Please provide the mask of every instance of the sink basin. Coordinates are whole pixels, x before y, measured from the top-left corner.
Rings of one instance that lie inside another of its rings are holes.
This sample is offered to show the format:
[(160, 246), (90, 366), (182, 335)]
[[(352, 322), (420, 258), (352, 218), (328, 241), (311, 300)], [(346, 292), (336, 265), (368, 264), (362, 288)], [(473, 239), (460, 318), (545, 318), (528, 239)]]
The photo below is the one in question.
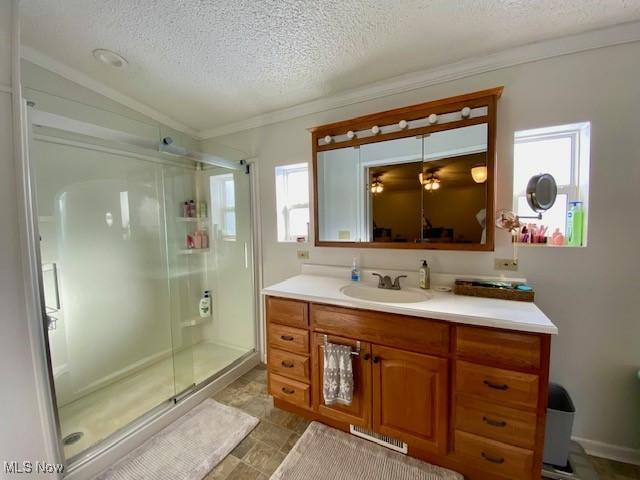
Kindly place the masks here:
[(341, 292), (345, 295), (349, 297), (366, 301), (384, 303), (417, 303), (425, 301), (430, 298), (428, 294), (415, 289), (392, 290), (382, 289), (370, 286), (356, 285), (349, 285), (341, 288)]

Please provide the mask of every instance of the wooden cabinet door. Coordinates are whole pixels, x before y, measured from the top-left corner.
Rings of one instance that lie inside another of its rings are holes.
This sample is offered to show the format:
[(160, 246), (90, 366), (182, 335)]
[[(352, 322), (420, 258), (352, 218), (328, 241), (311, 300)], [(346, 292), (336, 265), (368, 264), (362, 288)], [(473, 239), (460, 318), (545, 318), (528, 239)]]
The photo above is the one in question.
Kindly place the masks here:
[[(314, 408), (319, 414), (339, 421), (371, 429), (371, 344), (364, 342), (360, 342), (360, 352), (358, 356), (352, 356), (354, 383), (353, 399), (351, 405), (325, 405), (323, 397), (324, 341), (324, 334), (314, 333), (312, 345), (312, 356)], [(328, 342), (351, 346), (354, 351), (357, 345), (357, 340), (335, 336), (327, 335)]]
[(373, 427), (376, 432), (396, 438), (410, 444), (432, 452), (442, 454), (446, 454), (448, 411), (447, 393), (448, 377), (448, 359), (441, 358), (385, 347), (372, 345), (372, 363)]

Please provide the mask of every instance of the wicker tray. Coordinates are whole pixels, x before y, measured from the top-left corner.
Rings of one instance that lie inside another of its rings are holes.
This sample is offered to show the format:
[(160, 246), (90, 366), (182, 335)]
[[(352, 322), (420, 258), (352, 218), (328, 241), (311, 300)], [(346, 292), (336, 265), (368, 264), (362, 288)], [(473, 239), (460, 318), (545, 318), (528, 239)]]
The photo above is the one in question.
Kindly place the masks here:
[(492, 298), (507, 300), (530, 302), (534, 302), (534, 291), (523, 291), (510, 288), (505, 288), (487, 287), (475, 285), (470, 281), (460, 280), (456, 280), (454, 286), (453, 290), (455, 294), (460, 295), (479, 297)]

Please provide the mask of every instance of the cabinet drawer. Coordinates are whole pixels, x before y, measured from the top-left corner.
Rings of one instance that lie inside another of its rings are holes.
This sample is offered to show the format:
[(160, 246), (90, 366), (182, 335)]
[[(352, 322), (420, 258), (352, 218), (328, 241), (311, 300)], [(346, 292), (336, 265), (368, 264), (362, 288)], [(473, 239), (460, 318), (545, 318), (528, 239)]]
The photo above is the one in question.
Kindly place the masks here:
[(533, 457), (533, 451), (509, 445), (461, 431), (455, 431), (455, 455), (468, 464), (479, 468), (486, 472), (490, 472), (496, 475), (512, 480), (532, 479)]
[(309, 335), (308, 331), (291, 327), (275, 324), (269, 324), (269, 347), (274, 347), (297, 353), (307, 354), (309, 351)]
[(308, 303), (300, 301), (284, 299), (272, 297), (267, 297), (267, 309), (269, 321), (281, 324), (304, 328), (308, 327)]
[(308, 356), (288, 352), (274, 348), (269, 350), (268, 366), (270, 370), (278, 374), (305, 382), (309, 383), (310, 379), (310, 360)]
[(270, 394), (273, 396), (293, 404), (306, 408), (310, 408), (310, 386), (304, 383), (277, 375), (272, 373), (269, 380), (270, 386)]
[(479, 435), (502, 442), (524, 448), (533, 449), (535, 444), (536, 420), (536, 413), (518, 410), (496, 404), (487, 403), (473, 398), (459, 395), (456, 402), (455, 417), (455, 428), (461, 430)]
[(449, 325), (444, 322), (408, 316), (314, 304), (310, 304), (313, 329), (320, 332), (354, 338), (386, 346), (396, 347), (406, 350), (423, 353), (446, 353), (450, 351), (449, 340)]
[(539, 335), (499, 331), (474, 327), (458, 326), (456, 330), (456, 353), (459, 355), (512, 368), (528, 368), (539, 369), (541, 364), (541, 339)]
[(482, 400), (494, 401), (507, 405), (533, 408), (537, 407), (538, 397), (539, 377), (536, 375), (483, 366), (462, 361), (456, 361), (456, 389), (458, 393), (468, 394)]

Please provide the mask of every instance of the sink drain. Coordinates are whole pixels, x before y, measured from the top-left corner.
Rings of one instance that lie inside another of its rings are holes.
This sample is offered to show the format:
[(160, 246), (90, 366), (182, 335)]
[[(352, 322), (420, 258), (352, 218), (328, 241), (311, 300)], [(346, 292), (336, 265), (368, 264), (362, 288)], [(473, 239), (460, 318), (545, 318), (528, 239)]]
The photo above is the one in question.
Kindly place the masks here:
[(83, 437), (84, 433), (82, 432), (74, 432), (64, 437), (62, 441), (65, 446), (67, 446), (72, 445), (76, 443)]

